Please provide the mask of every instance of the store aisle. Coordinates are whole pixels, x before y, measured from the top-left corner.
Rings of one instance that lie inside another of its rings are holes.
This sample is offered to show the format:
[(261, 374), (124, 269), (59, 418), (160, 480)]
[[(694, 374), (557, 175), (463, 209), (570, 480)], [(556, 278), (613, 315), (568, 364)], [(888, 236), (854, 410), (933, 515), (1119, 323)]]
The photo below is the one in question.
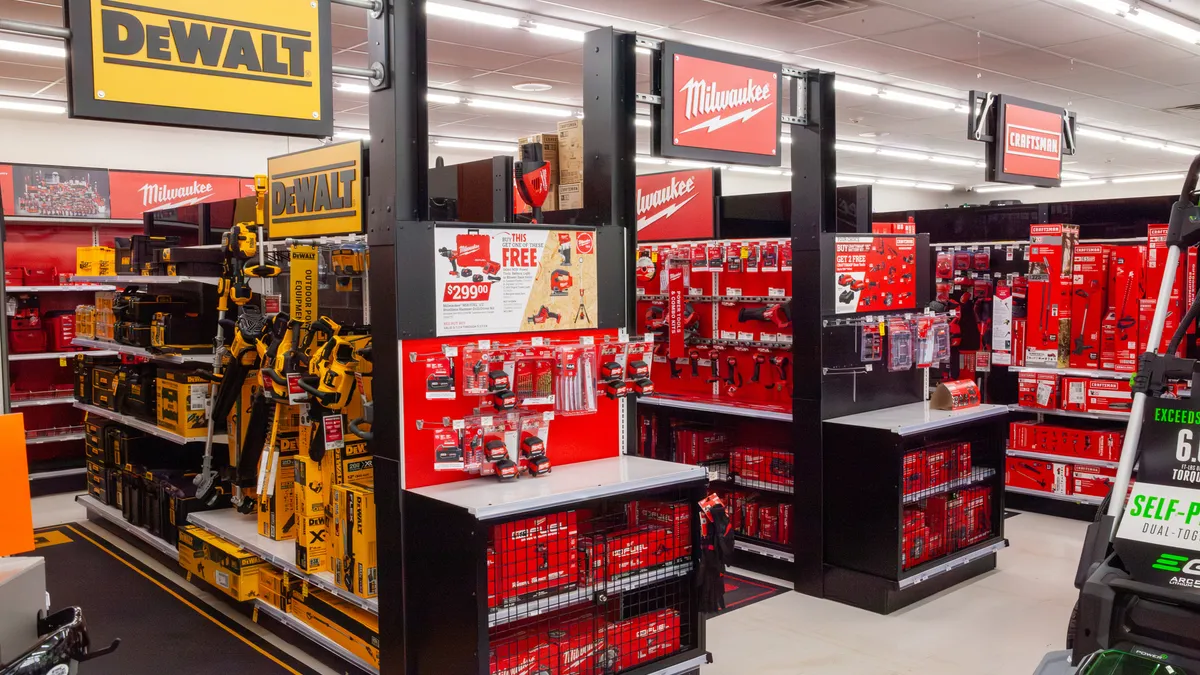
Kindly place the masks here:
[(36, 529), (86, 520), (86, 510), (74, 500), (78, 494), (68, 493), (66, 494), (57, 494), (35, 497), (31, 500), (32, 508), (33, 525)]
[(828, 675), (961, 675), (1023, 675), (1031, 673), (1047, 651), (1061, 648), (1076, 593), (1072, 583), (1087, 523), (1026, 513), (1008, 519), (1004, 527), (1012, 546), (999, 554), (998, 570), (886, 617), (791, 592), (708, 621), (708, 646), (716, 662), (702, 671), (704, 675)]

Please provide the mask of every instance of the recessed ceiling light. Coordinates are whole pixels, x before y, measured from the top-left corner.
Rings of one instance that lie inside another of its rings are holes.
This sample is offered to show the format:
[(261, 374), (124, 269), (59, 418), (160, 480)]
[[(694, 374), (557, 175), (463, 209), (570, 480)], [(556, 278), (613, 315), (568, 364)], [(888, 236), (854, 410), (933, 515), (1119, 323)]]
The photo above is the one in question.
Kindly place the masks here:
[(552, 85), (546, 83), (536, 82), (528, 82), (524, 83), (520, 83), (512, 86), (512, 89), (523, 92), (543, 92), (552, 89)]
[(858, 134), (861, 137), (868, 138), (885, 137), (890, 135), (890, 132), (865, 132)]

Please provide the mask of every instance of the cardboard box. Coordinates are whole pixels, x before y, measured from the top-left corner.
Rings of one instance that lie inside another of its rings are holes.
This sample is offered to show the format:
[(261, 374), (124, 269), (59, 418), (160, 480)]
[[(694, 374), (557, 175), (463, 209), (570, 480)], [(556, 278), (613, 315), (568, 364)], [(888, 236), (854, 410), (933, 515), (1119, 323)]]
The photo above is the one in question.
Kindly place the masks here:
[(1018, 378), (1018, 404), (1024, 407), (1050, 409), (1057, 409), (1059, 400), (1059, 379), (1057, 375), (1052, 373), (1043, 373), (1021, 372)]
[[(1149, 298), (1143, 298), (1139, 303), (1138, 352), (1139, 354), (1149, 351), (1147, 344), (1154, 317), (1157, 302)], [(1171, 338), (1178, 328), (1179, 321), (1182, 317), (1182, 313), (1176, 307), (1168, 310), (1159, 344), (1154, 350), (1159, 353), (1165, 352)], [(1182, 356), (1186, 342), (1181, 342), (1177, 351), (1177, 355)]]
[(1013, 339), (1012, 356), (1012, 365), (1017, 366), (1026, 366), (1026, 355), (1025, 340), (1027, 321), (1025, 318), (1013, 319), (1013, 326), (1012, 335)]
[(671, 532), (671, 546), (677, 553), (677, 557), (687, 556), (691, 551), (691, 516), (689, 504), (678, 502), (642, 501), (638, 503), (639, 520), (638, 524), (656, 525), (668, 528)]
[(320, 463), (305, 454), (299, 454), (295, 459), (294, 490), (296, 505), (296, 565), (310, 573), (330, 570), (327, 511), (332, 499), (332, 475), (324, 469), (333, 466), (335, 451), (328, 451)]
[(260, 569), (258, 574), (259, 582), (258, 598), (283, 611), (288, 611), (288, 602), (293, 593), (298, 591), (303, 582), (300, 578), (290, 575), (283, 571), (269, 565)]
[(333, 529), (332, 536), (331, 566), (337, 586), (363, 598), (372, 598), (378, 595), (378, 576), (376, 518), (373, 486), (352, 483), (333, 487), (333, 507), (330, 515)]
[[(294, 540), (297, 534), (297, 519), (295, 505), (295, 464), (297, 455), (293, 453), (287, 455), (279, 454), (277, 467), (267, 467), (267, 480), (265, 494), (259, 495), (257, 502), (257, 510), (258, 534), (277, 541)], [(261, 458), (262, 462), (270, 461), (273, 453), (263, 451)], [(272, 469), (274, 473), (274, 482), (270, 481)]]
[(922, 449), (906, 454), (903, 459), (903, 492), (906, 496), (927, 488), (925, 453)]
[(1121, 380), (1094, 379), (1089, 381), (1087, 388), (1086, 412), (1130, 412), (1132, 405), (1132, 393), (1129, 381)]
[(1015, 487), (1065, 495), (1070, 494), (1071, 465), (1066, 463), (1054, 463), (1017, 457), (1007, 457), (1006, 468), (1006, 486)]
[[(604, 643), (609, 646), (620, 645), (612, 672), (620, 672), (674, 653), (680, 649), (681, 633), (680, 615), (674, 610), (663, 610), (637, 616), (610, 624), (604, 631)], [(564, 675), (580, 675), (593, 671), (578, 669), (563, 669), (558, 671)]]
[(1062, 224), (1033, 224), (1031, 228), (1029, 255), (1030, 268), (1028, 278), (1028, 308), (1026, 332), (1026, 360), (1029, 365), (1067, 367), (1069, 363), (1069, 345), (1074, 251), (1078, 241), (1078, 226)]
[(239, 601), (249, 600), (257, 597), (259, 586), (258, 572), (268, 566), (264, 560), (232, 543), (219, 538), (197, 527), (186, 526), (179, 529), (178, 557), (180, 565), (190, 572)]
[(207, 418), (205, 407), (209, 386), (206, 381), (188, 371), (159, 369), (156, 385), (157, 407), (157, 426), (171, 432), (189, 438), (205, 437), (207, 431)]
[(950, 453), (948, 448), (940, 447), (925, 450), (926, 471), (925, 478), (926, 488), (934, 488), (943, 485), (949, 481), (950, 475)]
[(583, 120), (577, 119), (570, 119), (558, 122), (557, 126), (559, 145), (559, 185), (583, 184), (584, 157)]
[(1117, 318), (1115, 311), (1108, 311), (1102, 322), (1101, 335), (1101, 348), (1100, 369), (1109, 370), (1116, 370), (1116, 359), (1117, 354), (1116, 350)]
[(1032, 421), (1019, 421), (1010, 423), (1009, 432), (1009, 448), (1017, 450), (1034, 450), (1034, 432), (1039, 423)]
[(596, 583), (669, 562), (677, 557), (673, 542), (673, 534), (669, 528), (658, 526), (632, 527), (615, 532), (579, 538), (579, 550), (581, 583)]
[(1113, 246), (1111, 250), (1108, 291), (1108, 310), (1115, 315), (1114, 332), (1115, 358), (1115, 370), (1119, 372), (1135, 372), (1139, 353), (1139, 306), (1144, 285), (1146, 246)]
[(1115, 480), (1117, 472), (1116, 468), (1109, 468), (1101, 466), (1082, 464), (1075, 464), (1072, 470), (1072, 494), (1079, 495), (1085, 495), (1102, 498), (1108, 495)]
[(566, 184), (558, 186), (558, 206), (560, 210), (579, 209), (583, 208), (583, 197), (582, 184)]
[(762, 448), (738, 448), (733, 451), (730, 464), (730, 472), (743, 479), (785, 486), (794, 486), (793, 468), (794, 460), (791, 452)]
[(379, 667), (380, 640), (377, 616), (324, 591), (312, 590), (307, 594), (295, 594), (289, 603), (288, 612), (315, 630), (376, 668)]
[(511, 598), (530, 593), (542, 592), (576, 583), (579, 576), (578, 539), (577, 517), (574, 510), (522, 519), (494, 526), (492, 533), (496, 554), (497, 602), (502, 604)]
[[(1148, 229), (1148, 242), (1145, 261), (1146, 267), (1145, 278), (1144, 299), (1153, 299), (1156, 303), (1162, 283), (1169, 249), (1166, 243), (1169, 228), (1168, 224), (1149, 224)], [(1185, 253), (1180, 258), (1170, 296), (1168, 320), (1174, 318), (1176, 328), (1187, 308), (1184, 304), (1184, 298), (1187, 293), (1187, 265), (1188, 257)], [(1175, 327), (1169, 330), (1164, 330), (1161, 344), (1155, 349), (1161, 353), (1174, 333)], [(1142, 325), (1143, 342), (1148, 334), (1150, 323), (1145, 321)]]
[(1072, 320), (1069, 365), (1075, 368), (1099, 368), (1101, 352), (1101, 327), (1107, 308), (1107, 291), (1109, 254), (1106, 245), (1076, 245), (1073, 264), (1072, 299), (1071, 316)]

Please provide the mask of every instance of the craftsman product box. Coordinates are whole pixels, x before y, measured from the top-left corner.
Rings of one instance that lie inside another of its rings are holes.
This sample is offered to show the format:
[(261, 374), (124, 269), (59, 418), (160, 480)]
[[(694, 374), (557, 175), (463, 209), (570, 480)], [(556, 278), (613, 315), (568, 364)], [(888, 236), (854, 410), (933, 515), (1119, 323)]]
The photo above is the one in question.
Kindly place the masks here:
[(679, 556), (674, 546), (673, 534), (669, 528), (658, 526), (645, 526), (631, 528), (615, 532), (581, 537), (579, 544), (579, 563), (581, 582), (589, 584), (615, 578), (672, 561)]
[(1060, 405), (1063, 410), (1082, 412), (1086, 410), (1087, 386), (1090, 381), (1088, 377), (1064, 376), (1061, 381), (1061, 388)]
[(560, 210), (580, 209), (583, 208), (583, 188), (582, 184), (567, 184), (557, 186), (558, 206)]
[(1108, 311), (1102, 321), (1101, 338), (1101, 350), (1100, 369), (1107, 370), (1116, 370), (1117, 360), (1116, 336), (1118, 319), (1115, 311)]
[(1023, 318), (1013, 318), (1012, 341), (1012, 356), (1011, 358), (1013, 366), (1026, 366), (1026, 355), (1025, 340), (1027, 324), (1027, 319)]
[(666, 527), (671, 530), (671, 546), (676, 552), (677, 557), (688, 556), (691, 552), (691, 514), (689, 504), (681, 502), (638, 501), (638, 524), (654, 525)]
[(375, 668), (379, 667), (380, 640), (377, 616), (331, 594), (317, 590), (311, 590), (306, 594), (293, 594), (288, 604), (287, 612)]
[(1023, 407), (1050, 409), (1058, 408), (1059, 392), (1059, 378), (1057, 374), (1049, 373), (1020, 372), (1018, 379), (1018, 404)]
[(557, 513), (522, 519), (494, 526), (492, 534), (496, 554), (497, 602), (503, 604), (518, 596), (546, 591), (576, 583), (579, 577), (578, 529), (576, 511), (566, 511)]
[(1016, 422), (1010, 422), (1009, 431), (1009, 448), (1016, 450), (1029, 450), (1031, 451), (1036, 449), (1034, 432), (1039, 423), (1032, 421), (1018, 421)]
[(584, 159), (583, 150), (583, 121), (579, 119), (572, 119), (557, 122), (559, 161), (558, 185), (583, 184)]
[(1117, 474), (1117, 469), (1101, 466), (1082, 464), (1075, 464), (1072, 469), (1072, 495), (1084, 495), (1101, 498), (1109, 494)]
[(1093, 244), (1081, 245), (1076, 246), (1073, 265), (1071, 328), (1069, 365), (1074, 368), (1100, 368), (1100, 362), (1102, 321), (1107, 311), (1107, 300), (1108, 266), (1110, 258), (1107, 247)]
[(371, 485), (352, 484), (333, 486), (333, 501), (331, 515), (332, 535), (330, 559), (333, 573), (337, 586), (363, 598), (372, 598), (378, 595), (378, 574), (376, 520), (374, 490)]
[[(541, 143), (543, 150), (543, 158), (549, 165), (549, 193), (542, 207), (544, 211), (552, 211), (561, 208), (558, 204), (558, 193), (557, 188), (560, 184), (560, 166), (559, 139), (557, 133), (543, 133), (518, 138), (518, 144)], [(516, 161), (520, 161), (520, 150), (517, 151)]]
[(186, 526), (179, 529), (178, 558), (182, 567), (239, 601), (257, 598), (259, 585), (258, 572), (268, 566), (264, 560), (232, 543), (219, 538), (198, 527)]
[(1069, 347), (1074, 249), (1078, 241), (1078, 227), (1073, 225), (1055, 224), (1033, 224), (1031, 228), (1029, 254), (1028, 297), (1028, 310), (1026, 330), (1026, 362), (1030, 365), (1066, 367), (1069, 363)]
[(1116, 317), (1114, 322), (1115, 368), (1118, 372), (1132, 372), (1136, 370), (1140, 338), (1139, 331), (1140, 300), (1144, 297), (1146, 246), (1112, 246), (1111, 251), (1108, 291), (1108, 310)]
[(1042, 461), (1018, 457), (1007, 457), (1006, 468), (1006, 486), (1065, 495), (1070, 494), (1072, 464)]
[(746, 481), (755, 481), (789, 487), (794, 486), (793, 466), (794, 460), (791, 452), (764, 448), (745, 447), (732, 450), (730, 465), (730, 472), (740, 479)]
[[(1168, 224), (1150, 224), (1148, 228), (1148, 242), (1145, 261), (1145, 287), (1142, 297), (1156, 301), (1162, 284), (1169, 250), (1166, 242), (1169, 228)], [(1186, 312), (1187, 307), (1183, 304), (1187, 286), (1186, 264), (1188, 260), (1187, 251), (1181, 253), (1169, 301), (1169, 317), (1175, 317), (1177, 327), (1179, 318)], [(1155, 349), (1160, 352), (1164, 350), (1175, 330), (1164, 330), (1162, 343)], [(1149, 329), (1149, 322), (1142, 323), (1147, 334)]]
[(189, 438), (205, 437), (207, 430), (207, 419), (205, 408), (209, 385), (203, 378), (188, 371), (161, 368), (158, 373), (156, 386), (157, 408), (157, 423), (159, 427), (176, 434)]
[(1088, 382), (1085, 408), (1086, 412), (1130, 412), (1132, 407), (1132, 394), (1130, 383), (1124, 380), (1093, 379)]
[(258, 534), (277, 541), (293, 540), (297, 535), (297, 522), (294, 478), (297, 454), (279, 455), (264, 451), (261, 455), (260, 462), (269, 462), (274, 455), (278, 461), (276, 466), (266, 467), (267, 475), (264, 491), (257, 500), (257, 511)]
[[(1143, 353), (1149, 350), (1147, 345), (1157, 303), (1155, 299), (1143, 298), (1139, 303), (1138, 354)], [(1179, 321), (1182, 317), (1182, 313), (1176, 306), (1168, 310), (1159, 344), (1154, 350), (1160, 353), (1165, 352), (1171, 338), (1178, 328)], [(1182, 356), (1186, 342), (1182, 340), (1175, 355)]]

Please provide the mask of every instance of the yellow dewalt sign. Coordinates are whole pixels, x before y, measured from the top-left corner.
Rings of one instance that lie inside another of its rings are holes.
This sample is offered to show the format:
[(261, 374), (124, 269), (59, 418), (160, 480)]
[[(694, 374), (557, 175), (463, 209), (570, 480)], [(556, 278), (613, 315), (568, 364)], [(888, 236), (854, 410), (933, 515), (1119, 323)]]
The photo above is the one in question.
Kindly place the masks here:
[(363, 229), (363, 166), (363, 149), (360, 141), (349, 141), (268, 159), (269, 201), (268, 236), (273, 239), (361, 233)]
[(332, 110), (329, 1), (319, 0), (67, 0), (67, 22), (71, 30), (69, 79), (71, 115), (78, 117), (318, 137), (332, 134)]

